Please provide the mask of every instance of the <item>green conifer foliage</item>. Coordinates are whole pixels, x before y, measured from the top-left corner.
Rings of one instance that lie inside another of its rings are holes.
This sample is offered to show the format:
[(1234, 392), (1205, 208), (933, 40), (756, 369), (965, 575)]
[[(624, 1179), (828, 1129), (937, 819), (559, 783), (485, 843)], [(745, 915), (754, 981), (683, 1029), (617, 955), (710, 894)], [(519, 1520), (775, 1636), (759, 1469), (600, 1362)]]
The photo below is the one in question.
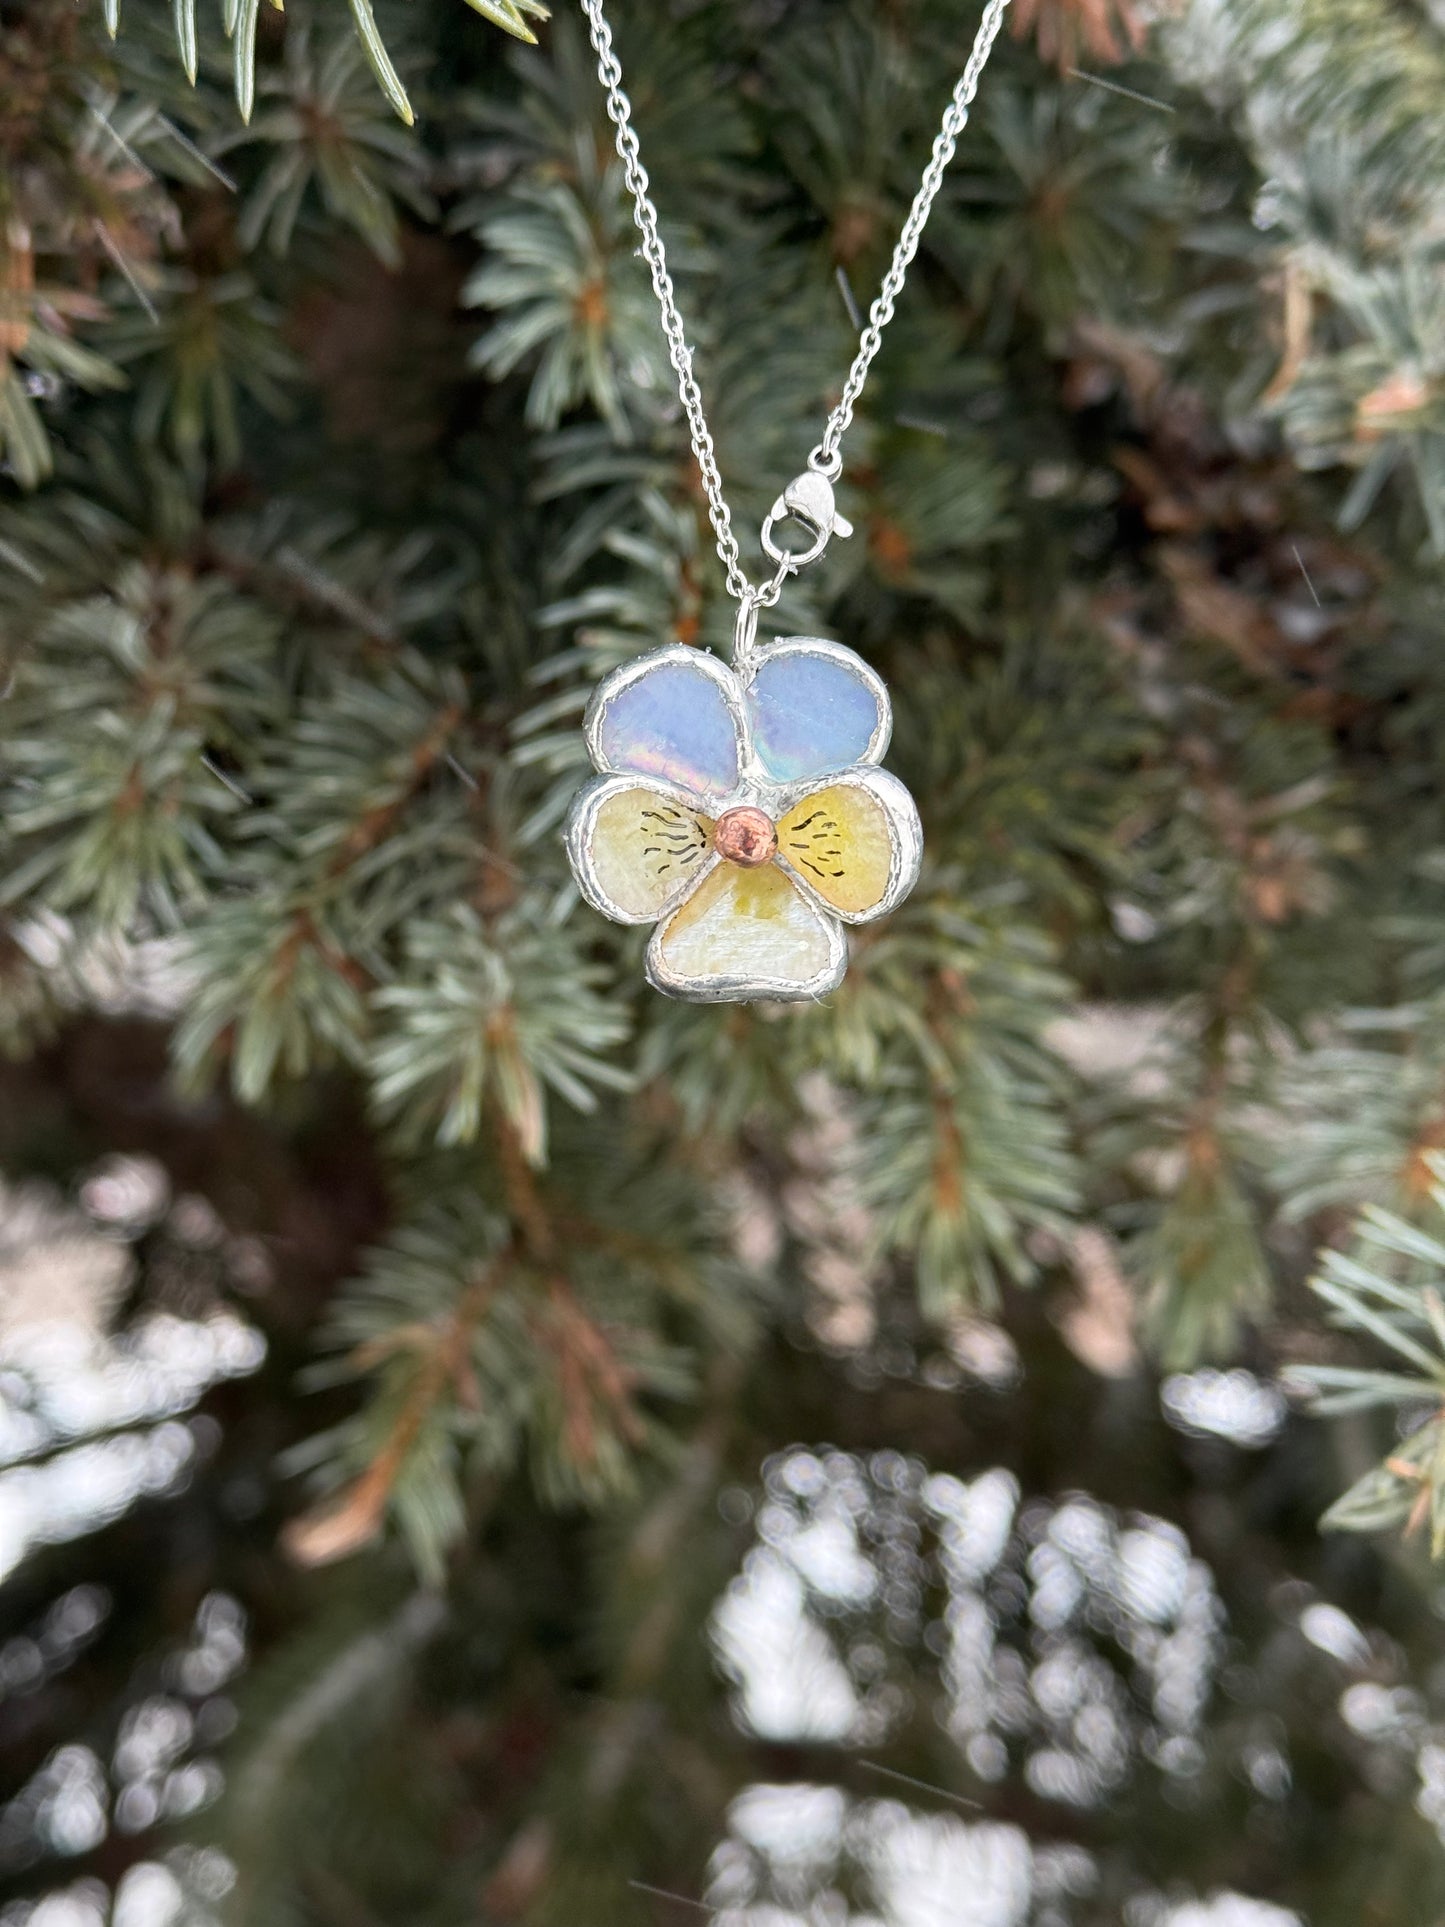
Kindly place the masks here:
[[(1001, 43), (853, 429), (840, 500), (857, 533), (783, 594), (780, 632), (838, 635), (868, 656), (895, 692), (894, 767), (919, 797), (928, 853), (917, 893), (858, 940), (845, 986), (820, 1007), (685, 1008), (642, 985), (640, 941), (579, 905), (558, 832), (586, 764), (579, 719), (600, 676), (662, 641), (727, 651), (733, 618), (577, 10), (509, 0), (229, 0), (223, 9), (15, 0), (0, 52), (0, 1045), (35, 1062), (104, 1009), (109, 958), (163, 958), (164, 1100), (298, 1146), (341, 1134), (369, 1198), (295, 1317), (263, 1292), (258, 1315), (305, 1384), (286, 1436), (287, 1549), (326, 1606), (259, 1686), (225, 1811), (241, 1923), (640, 1920), (617, 1867), (704, 1840), (756, 1764), (667, 1724), (740, 1537), (717, 1512), (754, 1442), (826, 1433), (823, 1382), (901, 1330), (921, 1354), (991, 1320), (1068, 1319), (1093, 1253), (1129, 1297), (1150, 1365), (1175, 1372), (1247, 1358), (1353, 1417), (1313, 1448), (1379, 1464), (1329, 1515), (1351, 1530), (1421, 1523), (1445, 1547), (1439, 1154), (1445, 1146), (1445, 701), (1439, 596), (1445, 539), (1445, 41), (1429, 8), (1361, 0), (1188, 0), (1149, 27), (1137, 8), (1036, 0)], [(973, 25), (947, 0), (617, 0), (617, 34), (744, 552), (832, 405)], [(496, 1734), (428, 1725), (425, 1773), (398, 1785), (396, 1728), (450, 1689), (428, 1673), (445, 1623), (459, 1702), (507, 1697), (523, 1753), (565, 1689), (596, 1698), (544, 1772), (520, 1771), (478, 1837), (442, 1837), (475, 1759), (506, 1759)], [(598, 1621), (588, 1659), (524, 1681), (465, 1619), (483, 1607), (549, 1625), (585, 1568)], [(365, 1815), (390, 1808), (416, 1859), (372, 1863)], [(914, 1535), (947, 1535), (902, 1474), (893, 1499)], [(812, 1345), (796, 1424), (781, 1393), (799, 1333)], [(230, 1206), (283, 1240), (263, 1185)], [(533, 1562), (518, 1599), (499, 1606), (498, 1561)], [(1321, 1893), (1310, 1927), (1365, 1917)], [(1224, 1786), (1226, 1739), (1190, 1733)]]

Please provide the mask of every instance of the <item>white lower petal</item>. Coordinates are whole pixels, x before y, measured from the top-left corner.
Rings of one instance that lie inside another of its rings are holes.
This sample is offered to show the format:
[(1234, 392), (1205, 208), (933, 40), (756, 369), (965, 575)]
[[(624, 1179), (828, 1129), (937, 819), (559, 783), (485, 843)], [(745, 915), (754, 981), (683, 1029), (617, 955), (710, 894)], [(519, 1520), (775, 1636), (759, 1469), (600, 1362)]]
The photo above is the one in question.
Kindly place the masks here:
[(648, 955), (648, 976), (655, 987), (672, 995), (700, 1001), (801, 1000), (824, 996), (840, 984), (847, 964), (846, 942), (840, 924), (814, 907), (775, 863), (751, 870), (723, 862), (656, 931)]

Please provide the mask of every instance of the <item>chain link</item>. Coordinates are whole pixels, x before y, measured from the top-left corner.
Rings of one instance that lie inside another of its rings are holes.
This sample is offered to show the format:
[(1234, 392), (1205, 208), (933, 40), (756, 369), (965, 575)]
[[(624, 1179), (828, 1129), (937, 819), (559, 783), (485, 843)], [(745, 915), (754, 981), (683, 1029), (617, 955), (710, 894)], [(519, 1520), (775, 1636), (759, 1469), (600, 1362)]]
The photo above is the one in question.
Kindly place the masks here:
[[(739, 618), (739, 643), (756, 628), (756, 611), (775, 606), (795, 565), (784, 561), (770, 583), (755, 588), (744, 571), (686, 335), (637, 136), (602, 0), (579, 0), (587, 21), (625, 180), (634, 202), (634, 216), (657, 302), (708, 503), (708, 510), (729, 593), (743, 605)], [(862, 336), (840, 399), (828, 421), (821, 441), (809, 456), (809, 467), (835, 482), (842, 471), (841, 444), (918, 249), (932, 207), (957, 146), (1009, 0), (987, 0), (967, 66), (956, 85), (915, 198)]]
[(881, 342), (882, 332), (891, 321), (910, 266), (916, 255), (933, 205), (969, 117), (981, 76), (1001, 27), (1008, 0), (990, 0), (984, 11), (967, 65), (955, 87), (918, 190), (865, 327), (841, 397), (828, 422), (823, 438), (809, 457), (809, 466), (835, 482), (842, 471), (841, 442), (852, 422), (856, 405)]
[(698, 384), (659, 228), (659, 216), (650, 196), (650, 182), (631, 120), (631, 103), (623, 89), (621, 69), (600, 0), (581, 0), (598, 63), (598, 73), (607, 97), (607, 110), (616, 130), (616, 146), (635, 208), (635, 218), (678, 382), (680, 398), (689, 423), (692, 445), (702, 476), (719, 555), (725, 567), (729, 592), (740, 601), (748, 594), (751, 586), (742, 566)]

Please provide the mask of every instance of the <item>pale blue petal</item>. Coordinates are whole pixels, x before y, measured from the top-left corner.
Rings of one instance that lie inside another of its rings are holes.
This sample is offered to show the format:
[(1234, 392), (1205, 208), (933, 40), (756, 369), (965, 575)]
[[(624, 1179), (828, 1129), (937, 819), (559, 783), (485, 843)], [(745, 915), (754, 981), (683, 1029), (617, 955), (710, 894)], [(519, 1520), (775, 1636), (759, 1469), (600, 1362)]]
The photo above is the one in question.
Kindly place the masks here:
[(656, 664), (608, 699), (597, 730), (597, 744), (607, 769), (663, 779), (704, 798), (725, 796), (735, 788), (739, 777), (738, 731), (727, 698), (717, 679), (697, 662), (674, 659)]
[(747, 703), (754, 749), (772, 779), (787, 784), (842, 770), (881, 754), (880, 726), (883, 721), (879, 697), (860, 660), (857, 672), (837, 656), (784, 649), (759, 665), (748, 692)]

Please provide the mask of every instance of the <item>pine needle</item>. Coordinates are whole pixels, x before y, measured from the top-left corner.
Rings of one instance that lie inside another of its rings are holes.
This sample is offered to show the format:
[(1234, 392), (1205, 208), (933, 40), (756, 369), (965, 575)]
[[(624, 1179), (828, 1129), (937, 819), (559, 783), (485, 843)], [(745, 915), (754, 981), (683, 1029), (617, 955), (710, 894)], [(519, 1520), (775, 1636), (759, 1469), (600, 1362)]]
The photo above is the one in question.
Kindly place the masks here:
[(537, 44), (537, 37), (526, 24), (523, 14), (542, 20), (550, 19), (550, 11), (535, 0), (467, 0), (467, 4), (489, 21), (529, 44)]
[(374, 73), (386, 96), (401, 119), (409, 126), (414, 124), (414, 114), (408, 96), (379, 32), (370, 0), (350, 0), (351, 9), (358, 33)]
[(236, 99), (243, 122), (249, 124), (254, 106), (255, 82), (256, 36), (260, 0), (237, 0), (233, 49), (233, 68)]
[(193, 87), (196, 83), (198, 63), (195, 0), (173, 0), (173, 19), (179, 55), (188, 80)]

